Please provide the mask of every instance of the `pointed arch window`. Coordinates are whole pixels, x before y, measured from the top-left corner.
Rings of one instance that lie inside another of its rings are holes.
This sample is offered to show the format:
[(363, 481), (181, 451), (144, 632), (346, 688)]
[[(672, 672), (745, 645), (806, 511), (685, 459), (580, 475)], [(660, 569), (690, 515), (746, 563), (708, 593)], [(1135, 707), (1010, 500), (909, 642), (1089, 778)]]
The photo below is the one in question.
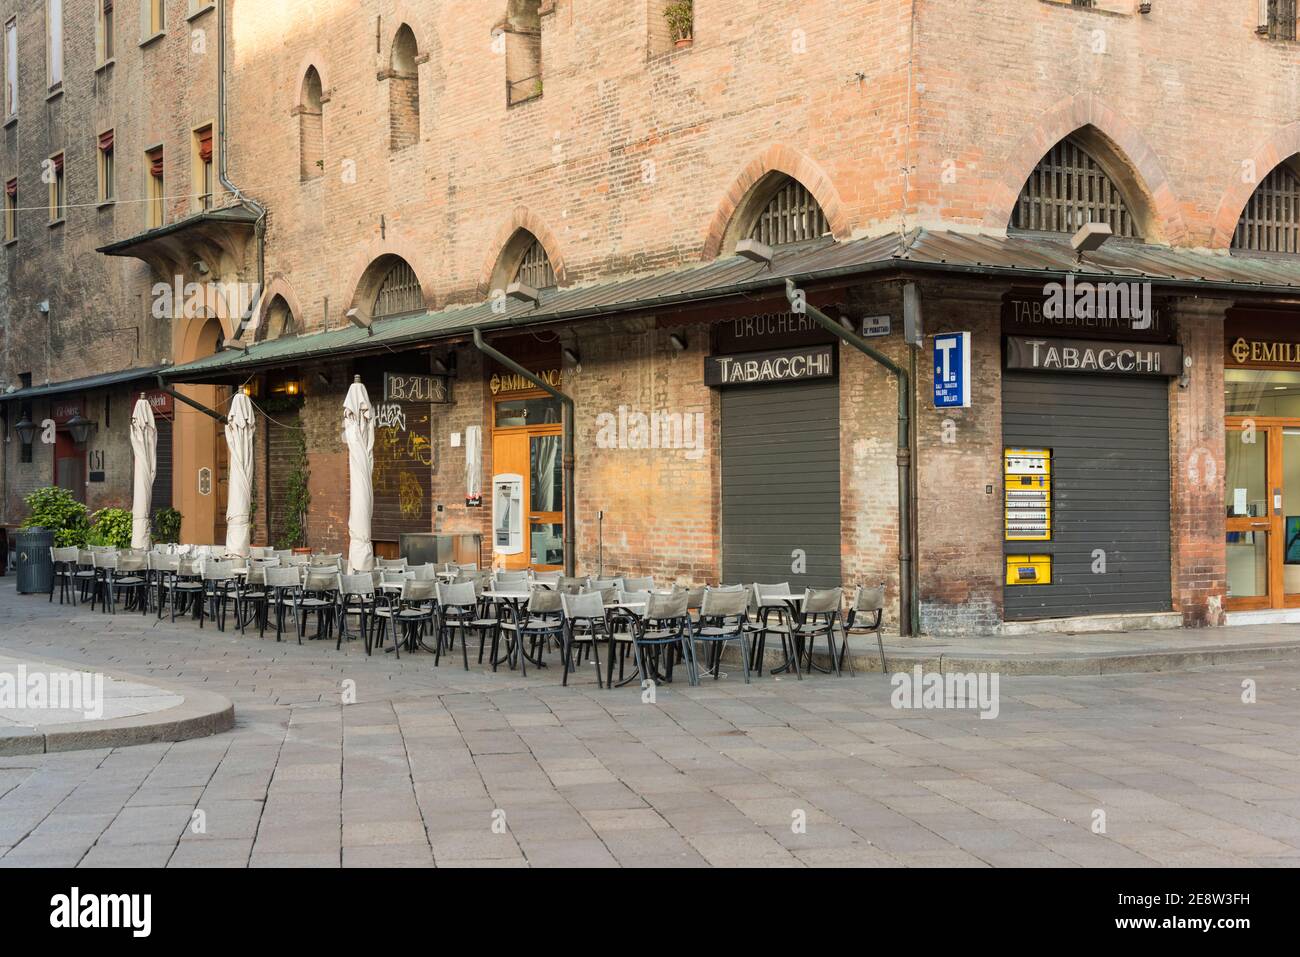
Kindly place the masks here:
[(748, 237), (770, 246), (779, 246), (819, 238), (831, 232), (826, 216), (814, 196), (803, 184), (792, 178), (785, 177), (755, 219)]
[(303, 79), (298, 109), (300, 141), (300, 179), (304, 182), (322, 177), (324, 173), (323, 104), (324, 97), (320, 75), (315, 66), (310, 66)]
[(1300, 253), (1300, 178), (1289, 163), (1283, 163), (1273, 169), (1258, 186), (1248, 201), (1237, 226), (1231, 248), (1247, 250), (1292, 253)]
[(418, 279), (412, 268), (403, 260), (398, 259), (390, 268), (379, 287), (372, 312), (374, 319), (405, 314), (421, 311), (424, 307), (424, 300)]
[(556, 286), (558, 282), (557, 277), (547, 254), (540, 241), (534, 238), (525, 251), (513, 281), (526, 285), (534, 289), (544, 289)]
[(419, 51), (414, 33), (408, 25), (402, 24), (394, 39), (391, 53), (389, 77), (390, 111), (390, 149), (396, 151), (412, 146), (420, 141), (420, 102), (418, 72)]
[(1010, 222), (1010, 228), (1052, 232), (1073, 233), (1089, 222), (1106, 223), (1119, 237), (1139, 237), (1139, 229), (1124, 193), (1097, 159), (1073, 137), (1068, 137), (1056, 145), (1037, 165), (1022, 189)]

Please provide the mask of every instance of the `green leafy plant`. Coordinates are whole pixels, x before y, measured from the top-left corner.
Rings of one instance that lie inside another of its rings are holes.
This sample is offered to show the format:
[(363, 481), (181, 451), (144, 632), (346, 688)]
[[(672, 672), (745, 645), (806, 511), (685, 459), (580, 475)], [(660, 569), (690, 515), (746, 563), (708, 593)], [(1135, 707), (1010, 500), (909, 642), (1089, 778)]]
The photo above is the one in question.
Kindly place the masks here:
[(152, 529), (153, 542), (160, 544), (174, 544), (179, 542), (182, 522), (182, 515), (178, 510), (169, 507), (158, 510), (153, 516)]
[(38, 489), (29, 494), (24, 500), (29, 512), (23, 528), (43, 528), (54, 532), (56, 547), (84, 546), (87, 542), (89, 524), (86, 506), (75, 500), (70, 492), (62, 488), (51, 486)]
[(693, 0), (674, 0), (665, 6), (663, 15), (667, 21), (674, 41), (686, 40), (693, 38)]
[(108, 546), (121, 549), (130, 548), (132, 543), (133, 516), (131, 511), (120, 508), (104, 508), (94, 513), (91, 517), (92, 524), (86, 544), (98, 546)]
[(306, 518), (311, 499), (309, 487), (309, 471), (304, 432), (296, 431), (296, 448), (293, 468), (288, 478), (286, 499), (284, 507), (284, 531), (276, 543), (277, 549), (289, 549), (303, 547), (306, 542)]

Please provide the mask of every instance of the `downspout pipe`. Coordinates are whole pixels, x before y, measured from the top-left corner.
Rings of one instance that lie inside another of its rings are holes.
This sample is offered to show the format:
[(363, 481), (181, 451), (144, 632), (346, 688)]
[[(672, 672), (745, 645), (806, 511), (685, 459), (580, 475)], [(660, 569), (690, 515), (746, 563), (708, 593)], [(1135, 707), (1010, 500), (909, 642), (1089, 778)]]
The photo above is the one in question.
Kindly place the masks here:
[(227, 417), (170, 388), (160, 373), (157, 377), (159, 391), (170, 396), (175, 400), (187, 405), (212, 418), (223, 425), (227, 423)]
[(563, 512), (564, 520), (563, 543), (565, 576), (572, 578), (575, 574), (575, 537), (574, 516), (575, 489), (574, 485), (575, 445), (574, 435), (575, 417), (575, 403), (571, 397), (553, 387), (543, 379), (488, 344), (484, 339), (480, 330), (476, 328), (472, 330), (474, 345), (478, 350), (504, 367), (521, 376), (535, 386), (561, 402), (563, 415), (563, 475), (564, 495)]
[[(218, 139), (220, 144), (218, 170), (219, 182), (240, 202), (258, 214), (255, 229), (257, 241), (257, 277), (259, 301), (265, 290), (265, 239), (267, 212), (266, 207), (246, 196), (230, 178), (228, 172), (228, 145), (226, 59), (226, 10), (227, 0), (217, 0), (218, 44)], [(242, 337), (248, 317), (241, 315), (235, 338)]]
[(917, 622), (917, 609), (914, 558), (912, 548), (911, 474), (913, 455), (911, 420), (911, 376), (909, 371), (819, 310), (803, 301), (793, 280), (786, 279), (786, 294), (793, 308), (804, 311), (830, 333), (882, 366), (898, 378), (898, 418), (897, 457), (899, 512), (899, 615), (901, 636), (914, 635)]

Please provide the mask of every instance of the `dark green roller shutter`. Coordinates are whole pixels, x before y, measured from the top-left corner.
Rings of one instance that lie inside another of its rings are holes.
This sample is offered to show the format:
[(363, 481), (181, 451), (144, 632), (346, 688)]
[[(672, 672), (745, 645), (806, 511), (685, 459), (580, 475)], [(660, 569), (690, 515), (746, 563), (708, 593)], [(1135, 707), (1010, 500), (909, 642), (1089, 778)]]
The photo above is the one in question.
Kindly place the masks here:
[[(1169, 380), (1161, 378), (1128, 378), (1007, 372), (1003, 380), (1003, 437), (1005, 447), (1052, 449), (1053, 537), (1046, 543), (1005, 543), (1005, 554), (1049, 554), (1053, 556), (1052, 585), (1004, 587), (1006, 620), (1171, 611)], [(1105, 553), (1105, 573), (1093, 572), (1097, 549)]]
[(151, 496), (151, 509), (153, 513), (173, 506), (173, 421), (158, 415), (155, 421), (157, 432), (156, 455), (156, 471)]
[[(839, 384), (833, 381), (723, 388), (721, 395), (722, 427), (722, 559), (724, 583), (790, 583), (796, 593), (805, 587), (832, 587), (841, 585)], [(806, 554), (806, 574), (793, 572), (798, 550)]]

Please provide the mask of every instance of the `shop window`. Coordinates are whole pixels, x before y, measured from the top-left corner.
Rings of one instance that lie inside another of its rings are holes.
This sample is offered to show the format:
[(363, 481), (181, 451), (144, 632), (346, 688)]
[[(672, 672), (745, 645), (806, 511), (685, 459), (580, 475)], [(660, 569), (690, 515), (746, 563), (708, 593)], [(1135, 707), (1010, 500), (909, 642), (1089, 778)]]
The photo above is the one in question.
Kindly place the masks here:
[(101, 203), (112, 202), (115, 198), (114, 141), (114, 130), (109, 130), (98, 137), (98, 198)]
[(17, 177), (7, 181), (5, 188), (4, 229), (4, 239), (6, 243), (15, 241), (17, 237), (17, 218), (18, 184)]
[(415, 145), (420, 139), (420, 100), (417, 62), (419, 54), (414, 32), (404, 23), (399, 29), (393, 42), (389, 75), (390, 115), (390, 148), (394, 151)]
[(146, 152), (147, 183), (146, 202), (147, 228), (157, 228), (165, 223), (165, 209), (164, 152), (161, 146)]
[(193, 133), (193, 188), (198, 208), (204, 211), (212, 209), (214, 204), (214, 160), (213, 127), (209, 125)]
[(1233, 249), (1289, 253), (1300, 253), (1300, 178), (1294, 169), (1298, 159), (1293, 159), (1274, 168), (1259, 185), (1248, 201), (1238, 223), (1232, 243)]
[(414, 271), (404, 260), (398, 259), (389, 269), (378, 289), (372, 311), (373, 318), (380, 318), (417, 312), (424, 310), (424, 300), (419, 281)]
[(313, 65), (308, 68), (303, 81), (298, 109), (300, 150), (300, 179), (304, 182), (322, 177), (324, 172), (323, 113), (323, 90), (319, 73)]
[(1074, 135), (1058, 143), (1036, 166), (1022, 190), (1011, 218), (1009, 228), (1073, 234), (1087, 223), (1103, 223), (1110, 226), (1115, 236), (1138, 237), (1140, 233), (1132, 208), (1108, 167), (1098, 161), (1095, 150), (1089, 149)]
[(498, 27), (497, 36), (504, 42), (507, 74), (507, 106), (541, 96), (543, 91), (542, 44), (540, 12), (541, 0), (508, 0), (506, 20)]
[(51, 224), (62, 222), (66, 214), (66, 182), (64, 166), (64, 153), (59, 153), (48, 160), (47, 173), (49, 180), (49, 219)]

